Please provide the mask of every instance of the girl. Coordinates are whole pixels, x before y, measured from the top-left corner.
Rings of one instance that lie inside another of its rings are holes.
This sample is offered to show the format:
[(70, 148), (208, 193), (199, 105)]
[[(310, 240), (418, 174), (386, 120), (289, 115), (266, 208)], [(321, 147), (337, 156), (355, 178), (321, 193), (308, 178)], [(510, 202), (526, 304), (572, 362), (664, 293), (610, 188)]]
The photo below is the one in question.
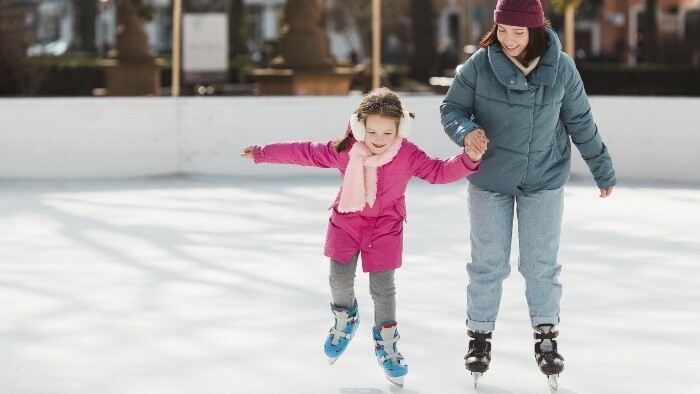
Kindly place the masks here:
[(471, 259), (467, 266), (470, 281), (467, 290), (467, 324), (470, 341), (465, 365), (477, 378), (488, 369), (491, 358), (491, 339), (500, 302), (503, 281), (510, 273), (509, 257), (515, 205), (517, 210), (520, 255), (518, 268), (526, 281), (526, 297), (535, 338), (535, 357), (540, 370), (549, 377), (550, 384), (556, 389), (556, 376), (564, 369), (563, 358), (558, 352), (556, 340), (560, 309), (561, 285), (558, 280), (561, 266), (557, 261), (563, 206), (563, 187), (569, 176), (572, 140), (590, 168), (602, 197), (610, 196), (616, 181), (611, 158), (594, 122), (581, 79), (571, 58), (562, 52), (558, 38), (545, 19), (540, 0), (499, 0), (494, 15), (494, 27), (482, 39), (479, 50), (461, 67), (441, 106), (442, 121), (445, 131), (456, 144), (469, 148), (471, 141), (470, 134), (486, 133), (491, 143), (479, 172), (469, 177), (469, 199)]
[(345, 351), (359, 324), (358, 306), (354, 293), (354, 281), (358, 256), (362, 257), (363, 272), (369, 272), (370, 291), (374, 304), (374, 321), (373, 334), (376, 356), (388, 379), (399, 386), (403, 386), (403, 377), (407, 372), (407, 365), (403, 357), (397, 350), (399, 335), (397, 330), (394, 271), (401, 266), (403, 223), (406, 217), (405, 190), (411, 177), (416, 176), (431, 183), (448, 183), (461, 179), (477, 170), (488, 143), (483, 133), (473, 133), (470, 145), (464, 149), (464, 153), (445, 160), (432, 159), (407, 139), (414, 115), (404, 109), (397, 95), (387, 88), (379, 88), (368, 93), (352, 115), (344, 138), (327, 143), (285, 142), (244, 148), (242, 156), (253, 159), (255, 163), (269, 163), (292, 164), (339, 169), (342, 179), (342, 186), (332, 206), (324, 253), (330, 260), (331, 310), (335, 319), (324, 344), (325, 353), (331, 364)]

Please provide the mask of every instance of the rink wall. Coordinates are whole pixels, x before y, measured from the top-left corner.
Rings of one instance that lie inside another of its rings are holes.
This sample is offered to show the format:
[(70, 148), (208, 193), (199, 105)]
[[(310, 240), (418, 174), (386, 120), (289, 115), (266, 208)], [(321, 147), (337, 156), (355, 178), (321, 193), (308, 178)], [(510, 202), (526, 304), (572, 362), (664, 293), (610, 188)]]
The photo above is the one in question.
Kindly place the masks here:
[[(336, 174), (335, 170), (325, 170), (288, 166), (256, 165), (238, 156), (243, 146), (286, 140), (326, 141), (342, 134), (350, 114), (359, 101), (359, 96), (337, 97), (205, 97), (161, 98), (64, 98), (0, 99), (0, 178), (11, 179), (113, 178), (181, 174), (205, 174), (251, 176), (310, 174)], [(590, 98), (595, 120), (612, 156), (619, 179), (676, 182), (700, 184), (700, 121), (700, 98), (638, 97), (609, 97), (595, 96)], [(442, 95), (404, 95), (404, 105), (417, 113), (411, 138), (431, 156), (448, 157), (460, 151), (446, 136), (440, 125), (439, 107)], [(587, 168), (575, 149), (572, 176), (589, 176)]]

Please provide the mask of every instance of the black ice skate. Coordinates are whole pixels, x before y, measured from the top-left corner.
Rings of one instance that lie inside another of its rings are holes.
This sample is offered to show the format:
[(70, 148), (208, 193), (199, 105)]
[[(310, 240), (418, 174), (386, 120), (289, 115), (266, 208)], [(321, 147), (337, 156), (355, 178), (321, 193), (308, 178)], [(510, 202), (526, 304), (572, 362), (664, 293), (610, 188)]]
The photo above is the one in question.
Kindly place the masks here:
[(533, 328), (535, 329), (534, 337), (535, 341), (534, 349), (536, 361), (541, 372), (547, 375), (549, 385), (555, 390), (559, 389), (557, 378), (564, 368), (564, 358), (558, 352), (556, 339), (559, 333), (553, 324), (541, 324)]
[(474, 379), (474, 387), (476, 387), (478, 379), (488, 370), (491, 359), (491, 345), (490, 340), (492, 336), (491, 332), (472, 331), (468, 329), (468, 335), (471, 339), (469, 343), (469, 349), (464, 358), (466, 367), (471, 373)]

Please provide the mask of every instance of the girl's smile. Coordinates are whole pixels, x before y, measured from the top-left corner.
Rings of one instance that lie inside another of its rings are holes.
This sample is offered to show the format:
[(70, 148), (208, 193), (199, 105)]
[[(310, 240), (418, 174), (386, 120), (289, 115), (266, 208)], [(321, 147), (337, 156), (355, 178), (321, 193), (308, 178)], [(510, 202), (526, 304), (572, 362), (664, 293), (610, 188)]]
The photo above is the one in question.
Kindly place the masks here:
[(380, 155), (386, 151), (394, 140), (397, 138), (397, 120), (393, 118), (373, 114), (367, 116), (365, 120), (366, 135), (364, 140), (365, 144), (373, 155)]

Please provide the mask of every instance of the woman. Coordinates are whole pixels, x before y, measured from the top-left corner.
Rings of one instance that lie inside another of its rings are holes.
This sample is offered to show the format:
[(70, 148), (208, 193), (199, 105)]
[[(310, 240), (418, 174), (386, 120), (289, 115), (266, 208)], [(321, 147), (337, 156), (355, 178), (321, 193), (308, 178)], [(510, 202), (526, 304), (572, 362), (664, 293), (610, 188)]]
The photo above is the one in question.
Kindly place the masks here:
[(467, 266), (470, 282), (468, 286), (467, 328), (470, 341), (465, 365), (477, 378), (489, 368), (492, 333), (500, 304), (503, 280), (510, 274), (509, 258), (515, 206), (518, 222), (519, 270), (526, 280), (526, 296), (535, 337), (535, 356), (540, 370), (552, 378), (550, 382), (556, 384), (555, 376), (565, 367), (555, 339), (558, 334), (561, 288), (558, 278), (561, 267), (557, 261), (563, 206), (563, 186), (569, 178), (572, 140), (586, 162), (600, 190), (600, 197), (609, 197), (616, 182), (612, 161), (593, 121), (589, 103), (573, 60), (561, 51), (561, 44), (546, 19), (539, 0), (499, 0), (494, 15), (494, 27), (482, 39), (479, 50), (461, 67), (441, 106), (442, 123), (447, 134), (457, 145), (469, 147), (479, 143), (478, 134), (484, 131), (488, 139), (488, 150), (483, 157), (480, 171), (469, 176), (469, 210), (471, 221), (471, 261)]

